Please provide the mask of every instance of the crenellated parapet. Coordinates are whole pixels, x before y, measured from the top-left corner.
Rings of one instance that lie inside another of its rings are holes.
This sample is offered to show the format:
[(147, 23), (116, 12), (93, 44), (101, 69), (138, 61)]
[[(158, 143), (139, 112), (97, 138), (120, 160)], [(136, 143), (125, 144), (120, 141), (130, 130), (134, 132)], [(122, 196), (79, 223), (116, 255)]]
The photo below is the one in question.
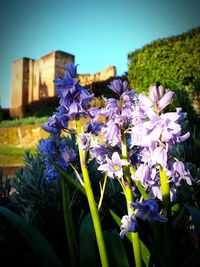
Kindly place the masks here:
[(116, 76), (116, 67), (114, 66), (108, 66), (108, 67), (101, 71), (94, 74), (79, 74), (78, 77), (79, 81), (82, 86), (84, 86), (94, 83), (92, 82), (105, 81), (108, 79)]

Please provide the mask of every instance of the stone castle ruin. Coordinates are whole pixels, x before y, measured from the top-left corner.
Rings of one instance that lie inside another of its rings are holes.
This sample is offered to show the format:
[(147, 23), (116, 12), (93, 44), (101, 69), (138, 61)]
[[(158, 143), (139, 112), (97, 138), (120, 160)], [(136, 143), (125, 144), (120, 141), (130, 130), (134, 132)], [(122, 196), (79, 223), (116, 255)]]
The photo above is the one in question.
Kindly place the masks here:
[[(13, 62), (12, 67), (11, 92), (11, 102), (10, 115), (13, 117), (23, 116), (23, 106), (44, 98), (52, 97), (56, 95), (54, 82), (52, 81), (58, 76), (64, 77), (65, 70), (65, 66), (69, 64), (75, 62), (75, 56), (65, 52), (61, 51), (54, 51), (36, 60), (28, 58), (22, 58), (17, 60)], [(81, 85), (85, 86), (97, 81), (103, 81), (116, 76), (116, 68), (113, 66), (109, 66), (104, 70), (100, 72), (93, 74), (79, 74), (78, 78)]]

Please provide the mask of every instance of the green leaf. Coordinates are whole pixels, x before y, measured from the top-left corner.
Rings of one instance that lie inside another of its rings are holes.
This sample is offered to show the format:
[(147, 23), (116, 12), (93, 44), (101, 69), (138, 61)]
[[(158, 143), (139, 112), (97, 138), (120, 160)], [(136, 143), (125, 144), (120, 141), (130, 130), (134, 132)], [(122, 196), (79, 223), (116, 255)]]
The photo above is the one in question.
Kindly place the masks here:
[(0, 207), (0, 213), (16, 227), (21, 233), (27, 241), (34, 251), (44, 266), (49, 267), (53, 266), (52, 267), (56, 266), (57, 267), (61, 267), (63, 266), (58, 258), (50, 245), (44, 236), (31, 224), (25, 221), (19, 216), (12, 211), (4, 207)]
[(193, 223), (194, 223), (195, 229), (199, 243), (200, 243), (200, 210), (195, 207), (191, 206), (186, 204), (187, 205), (184, 205), (189, 212), (191, 214)]
[[(142, 241), (143, 240), (139, 239), (141, 252), (142, 258), (144, 262), (146, 267), (150, 266), (149, 265), (150, 256), (151, 256), (149, 251), (148, 249)], [(112, 216), (115, 221), (118, 225), (120, 228), (121, 224), (121, 220), (119, 216), (113, 211), (110, 209), (111, 216)], [(128, 233), (127, 231), (126, 236), (129, 240), (131, 242), (132, 242), (131, 235), (129, 231)]]
[(118, 233), (114, 230), (115, 231), (104, 231), (104, 238), (108, 255), (109, 257), (109, 262), (111, 267), (128, 267), (129, 265), (129, 264), (125, 248), (124, 247), (122, 240), (120, 238)]
[(200, 149), (200, 142), (197, 138), (193, 137), (192, 137), (195, 145), (199, 148), (197, 149)]
[(60, 174), (64, 177), (71, 183), (79, 190), (85, 195), (86, 195), (85, 188), (72, 177), (69, 175), (54, 162), (53, 161), (49, 159), (51, 163), (60, 173)]
[(96, 251), (96, 238), (93, 225), (92, 219), (90, 214), (88, 214), (83, 220), (81, 225), (80, 228), (79, 236), (80, 246), (80, 263), (82, 267), (86, 267), (84, 266), (91, 267), (89, 266), (93, 267), (97, 266)]

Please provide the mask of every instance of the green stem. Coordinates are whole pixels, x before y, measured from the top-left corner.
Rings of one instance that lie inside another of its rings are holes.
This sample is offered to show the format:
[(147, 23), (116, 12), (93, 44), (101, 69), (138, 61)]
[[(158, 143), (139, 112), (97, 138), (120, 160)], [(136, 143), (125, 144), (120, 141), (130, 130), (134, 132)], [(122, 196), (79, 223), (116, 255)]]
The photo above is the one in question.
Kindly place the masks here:
[(103, 235), (100, 219), (96, 204), (94, 197), (93, 191), (91, 185), (89, 175), (87, 168), (86, 158), (86, 154), (84, 150), (80, 148), (81, 142), (80, 144), (79, 135), (81, 132), (81, 127), (79, 119), (76, 119), (77, 143), (78, 143), (79, 153), (80, 160), (82, 173), (85, 187), (87, 197), (90, 210), (92, 218), (98, 246), (102, 267), (107, 267), (109, 266), (107, 254), (104, 240)]
[(166, 208), (167, 212), (167, 217), (170, 218), (171, 218), (171, 211), (170, 194), (170, 188), (167, 175), (166, 175), (165, 171), (164, 171), (162, 166), (160, 166), (160, 178), (161, 184), (162, 200), (163, 206)]
[(100, 210), (102, 204), (105, 191), (105, 189), (107, 181), (108, 176), (107, 171), (104, 178), (103, 187), (101, 189), (101, 194), (100, 199), (98, 205), (98, 210)]
[(63, 211), (65, 226), (65, 228), (67, 240), (69, 252), (71, 265), (69, 266), (76, 267), (77, 265), (77, 260), (78, 250), (76, 240), (75, 233), (73, 225), (73, 221), (72, 214), (71, 210), (69, 209), (70, 201), (70, 191), (69, 186), (64, 177), (61, 177), (62, 196), (63, 204)]
[(166, 209), (167, 213), (168, 222), (164, 224), (164, 240), (165, 254), (164, 265), (162, 266), (173, 266), (172, 263), (172, 233), (171, 216), (171, 212), (170, 193), (170, 188), (168, 178), (162, 166), (160, 166), (160, 179), (161, 183), (162, 201), (163, 205)]
[[(129, 212), (129, 210), (133, 210), (130, 206), (130, 202), (133, 202), (133, 194), (132, 190), (130, 174), (130, 170), (128, 165), (125, 165), (124, 167), (125, 185), (125, 194), (127, 206), (128, 214)], [(142, 267), (142, 262), (140, 246), (139, 237), (138, 233), (137, 232), (135, 233), (131, 233), (131, 235), (133, 250), (135, 262), (135, 266), (138, 267)], [(126, 137), (123, 129), (121, 132), (121, 137), (122, 143), (121, 141), (122, 151), (122, 159), (128, 162), (128, 153), (127, 148)]]

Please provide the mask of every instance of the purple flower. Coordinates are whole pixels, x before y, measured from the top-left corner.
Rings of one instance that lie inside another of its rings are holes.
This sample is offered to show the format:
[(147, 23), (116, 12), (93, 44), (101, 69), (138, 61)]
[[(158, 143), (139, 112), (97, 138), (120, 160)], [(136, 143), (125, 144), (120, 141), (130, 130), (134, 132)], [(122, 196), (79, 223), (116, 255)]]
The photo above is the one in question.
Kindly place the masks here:
[(167, 105), (169, 105), (173, 97), (174, 93), (175, 92), (169, 91), (157, 102), (158, 110), (159, 112), (164, 109)]
[(138, 105), (137, 104), (138, 100), (138, 96), (136, 92), (137, 91), (131, 90), (130, 91), (124, 92), (121, 97), (122, 101), (123, 101), (123, 105), (121, 113), (121, 117), (123, 122), (125, 123), (128, 121), (126, 120), (131, 120), (133, 116), (132, 114), (136, 109)]
[(155, 86), (150, 86), (149, 89), (149, 96), (151, 100), (153, 103), (157, 103), (164, 95), (164, 89), (162, 85), (158, 86), (159, 87)]
[(61, 129), (59, 129), (49, 125), (48, 121), (47, 123), (43, 124), (42, 127), (45, 131), (52, 134), (56, 134), (60, 133)]
[(63, 161), (64, 159), (64, 162), (68, 163), (73, 161), (75, 159), (76, 155), (73, 149), (71, 148), (65, 147), (65, 146), (60, 149), (60, 154), (62, 158)]
[(117, 145), (120, 146), (121, 144), (121, 133), (120, 128), (118, 124), (111, 120), (109, 120), (106, 125), (102, 128), (102, 133), (104, 133), (104, 140), (108, 142), (113, 147)]
[(117, 117), (116, 116), (116, 115), (120, 115), (120, 112), (119, 101), (115, 100), (117, 99), (111, 98), (109, 99), (104, 99), (106, 104), (106, 108), (101, 110), (101, 113), (100, 114), (109, 118), (110, 119)]
[(108, 87), (110, 89), (116, 93), (121, 96), (122, 94), (128, 90), (128, 83), (127, 81), (117, 80), (113, 80)]
[(70, 72), (69, 73), (71, 77), (72, 78), (76, 78), (77, 74), (77, 67), (78, 65), (73, 64), (75, 63), (70, 63), (70, 64), (66, 66), (66, 72)]
[[(174, 93), (171, 91), (166, 92), (163, 96), (163, 90), (162, 86), (160, 86), (157, 88), (156, 86), (152, 86), (149, 90), (149, 98), (143, 94), (140, 94), (139, 97), (140, 104), (142, 104), (145, 110), (148, 110), (148, 108), (155, 107), (156, 111), (160, 112), (161, 111), (168, 105), (169, 105), (173, 97)], [(156, 105), (156, 106), (153, 105), (157, 104)]]
[(140, 181), (143, 186), (146, 186), (148, 182), (151, 178), (151, 168), (147, 165), (141, 164), (137, 169), (133, 178), (135, 181), (135, 179)]
[(91, 120), (95, 121), (99, 118), (100, 114), (100, 109), (95, 107), (90, 108), (88, 111), (88, 115), (93, 119)]
[(192, 185), (192, 178), (190, 172), (187, 170), (186, 169), (184, 164), (182, 163), (184, 162), (179, 161), (178, 162), (174, 162), (172, 168), (172, 178), (174, 182), (177, 185), (175, 186), (180, 186), (180, 182), (183, 180), (187, 180), (185, 181), (190, 185)]
[(99, 133), (103, 124), (104, 123), (98, 122), (91, 122), (93, 123), (88, 123), (87, 126), (87, 132), (91, 133), (97, 136)]
[(120, 228), (121, 232), (120, 233), (120, 237), (123, 238), (126, 233), (129, 232), (137, 232), (138, 228), (138, 224), (136, 220), (133, 216), (132, 214), (128, 215), (123, 216), (121, 222), (122, 224)]
[(45, 130), (50, 133), (54, 133), (54, 134), (58, 133), (63, 129), (67, 129), (68, 125), (69, 117), (68, 119), (67, 113), (67, 109), (64, 107), (60, 107), (58, 112), (54, 113), (55, 114), (51, 117), (49, 117), (47, 123), (46, 123), (42, 126), (44, 130)]
[(167, 149), (161, 146), (160, 146), (156, 148), (155, 148), (153, 152), (152, 159), (152, 163), (155, 164), (159, 164), (163, 166), (165, 169), (167, 165), (167, 158), (168, 160), (167, 153)]
[(43, 156), (44, 157), (45, 169), (45, 174), (46, 178), (49, 182), (57, 178), (60, 178), (61, 176), (59, 172), (56, 167), (52, 164), (52, 162), (56, 163), (59, 167), (65, 170), (68, 166), (70, 161), (74, 160), (75, 156), (75, 154), (72, 148), (68, 148), (63, 138), (63, 140), (58, 139), (58, 136), (52, 136), (44, 140), (42, 139), (37, 149)]
[(76, 88), (77, 80), (78, 82), (77, 78), (71, 78), (71, 77), (69, 73), (70, 72), (66, 72), (66, 76), (67, 77), (63, 78), (58, 77), (58, 78), (54, 80), (54, 82), (56, 86), (56, 90), (57, 94), (61, 97), (65, 97), (69, 94), (71, 93), (71, 94), (75, 92)]
[(104, 162), (105, 156), (107, 153), (107, 148), (105, 146), (101, 145), (95, 145), (95, 147), (93, 143), (91, 146), (90, 144), (90, 148), (91, 156), (92, 158), (96, 159), (96, 161), (100, 164), (102, 164), (103, 160)]
[(153, 105), (153, 101), (152, 103), (151, 99), (149, 99), (146, 95), (142, 94), (139, 94), (138, 98), (140, 103), (140, 105), (147, 107), (152, 107)]
[(87, 149), (90, 149), (91, 141), (91, 134), (89, 133), (81, 133), (80, 137), (81, 143), (81, 149), (85, 149), (83, 150)]
[(153, 200), (145, 200), (141, 203), (137, 201), (135, 203), (131, 203), (131, 207), (132, 207), (135, 209), (134, 212), (135, 217), (139, 218), (143, 220), (147, 220), (151, 222), (152, 221), (167, 222), (167, 218), (166, 218), (159, 213), (158, 210), (158, 204)]
[(112, 178), (118, 177), (119, 178), (123, 178), (123, 171), (122, 166), (125, 165), (129, 165), (129, 163), (121, 159), (118, 153), (116, 152), (114, 152), (111, 159), (110, 160), (107, 156), (106, 159), (106, 163), (98, 167), (98, 170), (105, 172), (108, 172), (108, 176)]

